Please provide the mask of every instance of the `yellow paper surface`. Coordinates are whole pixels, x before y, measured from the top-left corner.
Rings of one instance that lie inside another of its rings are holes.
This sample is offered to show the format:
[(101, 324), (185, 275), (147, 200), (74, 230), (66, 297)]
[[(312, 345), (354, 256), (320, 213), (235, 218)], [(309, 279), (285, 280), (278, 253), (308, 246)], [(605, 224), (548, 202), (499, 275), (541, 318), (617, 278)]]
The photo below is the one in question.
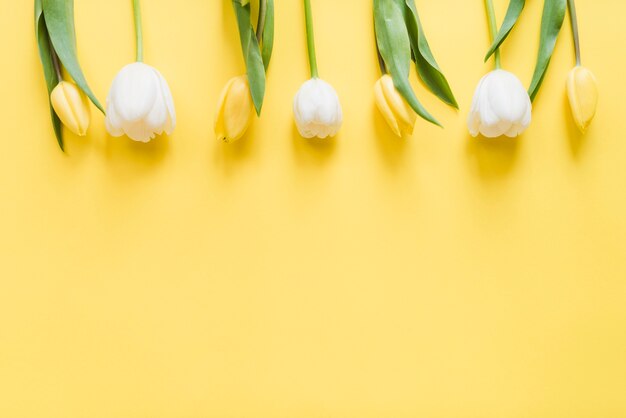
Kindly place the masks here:
[[(568, 109), (564, 82), (573, 64), (571, 30), (566, 22), (542, 90), (535, 101), (531, 128), (518, 140), (471, 139), (464, 124), (476, 83), (491, 67), (481, 61), (489, 43), (483, 1), (417, 0), (430, 44), (462, 107), (458, 113), (437, 101), (412, 75), (419, 98), (446, 126), (443, 130), (419, 120), (412, 138), (395, 139), (373, 104), (373, 85), (379, 76), (373, 40), (371, 1), (313, 0), (320, 75), (338, 89), (346, 121), (336, 140), (309, 143), (298, 136), (292, 119), (291, 98), (308, 76), (301, 1), (276, 1), (276, 46), (263, 113), (243, 140), (230, 146), (215, 141), (212, 126), (218, 94), (228, 79), (244, 70), (233, 11), (228, 0), (143, 1), (145, 60), (168, 78), (179, 118), (175, 133), (146, 145), (107, 136), (102, 116), (95, 109), (87, 138), (66, 133), (67, 153), (59, 152), (49, 118), (45, 86), (34, 37), (32, 1), (5, 1), (0, 18), (3, 63), (0, 69), (0, 115), (2, 122), (0, 172), (0, 418), (114, 418), (249, 417), (616, 418), (626, 416), (626, 166), (624, 54), (626, 4), (618, 0), (578, 1), (584, 64), (593, 70), (601, 86), (598, 114), (586, 137), (578, 134)], [(75, 1), (79, 57), (88, 80), (102, 102), (117, 70), (134, 59), (132, 8), (129, 0)], [(542, 4), (531, 1), (503, 50), (503, 64), (528, 86), (535, 61)], [(508, 2), (496, 0), (500, 22)]]

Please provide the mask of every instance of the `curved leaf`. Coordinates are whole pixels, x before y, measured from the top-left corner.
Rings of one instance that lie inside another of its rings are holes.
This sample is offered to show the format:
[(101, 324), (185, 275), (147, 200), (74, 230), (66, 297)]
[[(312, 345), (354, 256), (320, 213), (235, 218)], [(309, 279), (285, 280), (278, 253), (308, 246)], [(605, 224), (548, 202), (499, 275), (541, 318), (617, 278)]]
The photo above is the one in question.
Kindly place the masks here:
[(258, 41), (251, 23), (250, 8), (249, 0), (234, 0), (232, 1), (236, 14), (240, 36), (240, 40), (247, 69), (247, 74), (252, 98), (257, 114), (260, 115), (262, 107), (265, 91), (265, 69)]
[(525, 5), (525, 0), (511, 0), (508, 7), (506, 15), (501, 27), (484, 59), (485, 63), (500, 46), (508, 36), (515, 25)]
[(268, 69), (273, 50), (274, 38), (274, 0), (267, 0), (266, 7), (266, 11), (265, 24), (263, 28), (262, 40), (262, 44), (261, 49), (264, 66), (266, 71)]
[(536, 64), (531, 84), (528, 91), (531, 101), (535, 98), (543, 81), (553, 53), (557, 38), (563, 23), (566, 11), (567, 4), (567, 0), (545, 0), (542, 18), (541, 26), (540, 45)]
[(42, 0), (43, 12), (48, 32), (54, 48), (60, 60), (65, 68), (77, 85), (104, 114), (104, 109), (88, 85), (78, 61), (76, 43), (73, 7), (73, 0)]
[(417, 71), (420, 77), (432, 93), (441, 99), (445, 103), (458, 109), (458, 105), (446, 78), (440, 69), (432, 53), (427, 40), (415, 5), (414, 0), (406, 0), (406, 5), (409, 12), (407, 16), (407, 26), (410, 38), (411, 46), (415, 60)]
[(397, 89), (416, 113), (429, 122), (441, 126), (439, 122), (425, 110), (417, 98), (408, 80), (411, 58), (411, 52), (409, 35), (406, 26), (404, 13), (400, 6), (393, 0), (374, 0), (374, 15), (376, 39), (380, 53)]
[[(43, 14), (43, 10), (41, 0), (35, 0), (35, 29), (38, 45), (39, 53), (43, 68), (47, 87), (49, 101), (51, 92), (59, 82), (54, 66), (50, 45), (50, 41)], [(64, 145), (62, 133), (61, 123), (50, 102), (50, 110), (52, 122), (56, 138), (60, 148), (64, 151)]]

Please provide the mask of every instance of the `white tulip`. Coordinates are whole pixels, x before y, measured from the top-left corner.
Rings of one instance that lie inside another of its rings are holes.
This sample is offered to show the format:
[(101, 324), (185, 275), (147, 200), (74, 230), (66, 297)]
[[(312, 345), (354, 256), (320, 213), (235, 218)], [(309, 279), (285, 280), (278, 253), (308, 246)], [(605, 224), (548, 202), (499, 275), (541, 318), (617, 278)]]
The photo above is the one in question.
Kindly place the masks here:
[(125, 134), (135, 141), (148, 142), (157, 135), (164, 133), (171, 134), (175, 127), (176, 117), (172, 96), (166, 81), (160, 73), (154, 68), (141, 62), (135, 62), (122, 68), (113, 81), (107, 100), (106, 119), (106, 129), (115, 138)]
[(324, 138), (336, 135), (340, 128), (343, 120), (342, 110), (337, 93), (331, 85), (321, 79), (314, 77), (304, 83), (295, 96), (293, 105), (295, 120), (299, 133), (305, 138), (311, 138), (315, 137)]
[(476, 137), (479, 133), (486, 137), (491, 138), (502, 136), (515, 137), (521, 134), (530, 124), (532, 107), (529, 95), (519, 79), (513, 74), (504, 70), (498, 69), (487, 74), (481, 79), (475, 91), (472, 105), (468, 120), (468, 127), (471, 135)]

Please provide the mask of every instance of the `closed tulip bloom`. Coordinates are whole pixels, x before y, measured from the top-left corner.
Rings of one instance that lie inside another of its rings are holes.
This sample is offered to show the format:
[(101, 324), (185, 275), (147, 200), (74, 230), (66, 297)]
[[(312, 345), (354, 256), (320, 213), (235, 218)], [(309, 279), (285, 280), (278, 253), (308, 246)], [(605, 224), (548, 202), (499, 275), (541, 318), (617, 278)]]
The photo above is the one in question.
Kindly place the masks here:
[(247, 76), (243, 75), (231, 79), (222, 90), (218, 105), (214, 128), (218, 139), (228, 142), (232, 142), (239, 139), (243, 136), (253, 120), (254, 114), (254, 106)]
[(85, 136), (90, 123), (90, 109), (88, 100), (86, 96), (75, 84), (65, 81), (61, 81), (52, 91), (50, 98), (53, 109), (63, 124), (76, 135)]
[(521, 134), (530, 124), (532, 107), (529, 95), (519, 79), (513, 74), (505, 70), (497, 69), (484, 76), (480, 81), (474, 94), (473, 101), (468, 120), (468, 127), (471, 135), (476, 137), (479, 133), (486, 137), (491, 138), (503, 136), (515, 137)]
[(569, 74), (567, 82), (567, 91), (571, 109), (574, 120), (580, 131), (584, 133), (594, 118), (596, 111), (598, 99), (598, 91), (596, 78), (591, 71), (584, 67), (580, 66), (576, 66)]
[(378, 80), (374, 86), (375, 102), (379, 110), (382, 114), (387, 123), (395, 134), (400, 137), (404, 134), (412, 134), (416, 120), (416, 115), (404, 98), (400, 94), (395, 87), (391, 76), (386, 74)]
[(172, 134), (176, 121), (175, 111), (172, 96), (166, 80), (155, 68), (140, 62), (136, 62), (126, 66), (118, 73), (113, 82), (107, 100), (106, 128), (111, 135), (117, 137), (125, 134), (135, 141), (148, 142), (154, 137), (163, 133)]
[(311, 138), (316, 137), (323, 138), (335, 136), (340, 129), (343, 119), (342, 110), (337, 93), (331, 85), (321, 79), (314, 77), (304, 83), (295, 96), (293, 105), (295, 120), (299, 133), (305, 138)]

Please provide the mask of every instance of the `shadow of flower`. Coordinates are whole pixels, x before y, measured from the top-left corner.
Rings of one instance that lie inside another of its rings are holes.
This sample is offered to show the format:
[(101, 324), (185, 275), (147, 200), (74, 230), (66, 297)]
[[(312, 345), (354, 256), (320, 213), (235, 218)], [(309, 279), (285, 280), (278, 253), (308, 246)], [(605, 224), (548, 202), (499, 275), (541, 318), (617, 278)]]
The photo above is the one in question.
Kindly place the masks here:
[(482, 136), (474, 138), (468, 133), (466, 137), (466, 150), (471, 166), (480, 179), (487, 181), (491, 181), (500, 180), (508, 176), (515, 166), (519, 149), (521, 137), (511, 138), (506, 137), (492, 138), (486, 138)]

